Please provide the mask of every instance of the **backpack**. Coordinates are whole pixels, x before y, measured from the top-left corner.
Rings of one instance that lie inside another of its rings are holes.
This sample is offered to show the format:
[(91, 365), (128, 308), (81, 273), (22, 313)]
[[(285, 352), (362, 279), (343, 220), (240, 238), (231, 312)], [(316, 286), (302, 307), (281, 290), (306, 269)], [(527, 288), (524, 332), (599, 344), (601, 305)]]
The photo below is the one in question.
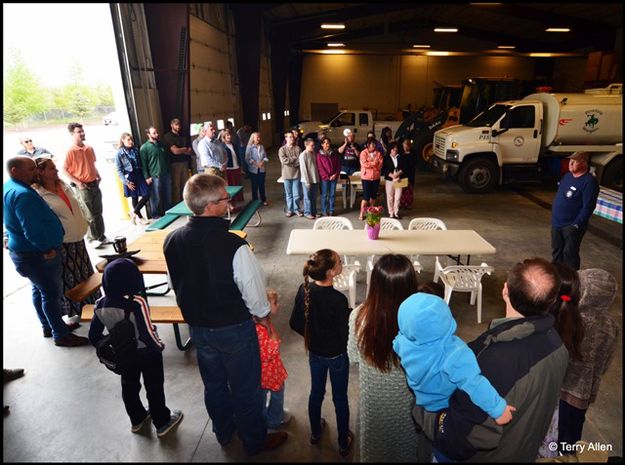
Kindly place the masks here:
[(130, 311), (126, 309), (124, 319), (118, 322), (110, 329), (108, 334), (101, 339), (96, 345), (96, 353), (100, 361), (110, 370), (117, 374), (122, 374), (130, 361), (137, 350), (137, 342), (135, 330), (135, 325), (129, 320)]

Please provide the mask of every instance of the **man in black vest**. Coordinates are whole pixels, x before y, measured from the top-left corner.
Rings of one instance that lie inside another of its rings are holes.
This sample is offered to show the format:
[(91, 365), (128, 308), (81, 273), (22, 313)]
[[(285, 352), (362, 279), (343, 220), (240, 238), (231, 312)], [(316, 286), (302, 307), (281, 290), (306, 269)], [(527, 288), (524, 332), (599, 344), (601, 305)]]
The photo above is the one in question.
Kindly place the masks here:
[(199, 368), (205, 387), (205, 404), (219, 443), (223, 446), (229, 443), (237, 428), (247, 454), (254, 455), (263, 450), (271, 450), (285, 442), (288, 436), (285, 431), (268, 433), (263, 417), (261, 401), (261, 366), (258, 339), (252, 315), (263, 319), (270, 314), (270, 304), (267, 300), (264, 273), (245, 240), (229, 232), (229, 222), (222, 218), (230, 202), (225, 181), (216, 175), (196, 174), (187, 181), (183, 195), (185, 203), (194, 214), (186, 224), (168, 235), (164, 244), (164, 253), (177, 301), (185, 320), (189, 324), (191, 339), (196, 348)]

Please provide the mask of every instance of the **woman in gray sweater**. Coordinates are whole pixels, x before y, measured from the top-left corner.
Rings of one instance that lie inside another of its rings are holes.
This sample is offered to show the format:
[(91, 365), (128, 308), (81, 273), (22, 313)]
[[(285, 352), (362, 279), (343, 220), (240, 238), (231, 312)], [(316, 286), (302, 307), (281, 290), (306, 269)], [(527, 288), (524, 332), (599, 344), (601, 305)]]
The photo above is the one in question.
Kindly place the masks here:
[(350, 362), (359, 364), (360, 401), (359, 410), (360, 462), (414, 462), (418, 460), (418, 454), (425, 453), (426, 459), (430, 459), (429, 448), (423, 435), (417, 434), (411, 415), (414, 397), (407, 385), (405, 375), (392, 348), (393, 338), (398, 334), (397, 312), (401, 303), (411, 295), (417, 292), (417, 277), (411, 261), (404, 255), (383, 255), (372, 270), (370, 290), (365, 302), (352, 311), (349, 321), (348, 355)]

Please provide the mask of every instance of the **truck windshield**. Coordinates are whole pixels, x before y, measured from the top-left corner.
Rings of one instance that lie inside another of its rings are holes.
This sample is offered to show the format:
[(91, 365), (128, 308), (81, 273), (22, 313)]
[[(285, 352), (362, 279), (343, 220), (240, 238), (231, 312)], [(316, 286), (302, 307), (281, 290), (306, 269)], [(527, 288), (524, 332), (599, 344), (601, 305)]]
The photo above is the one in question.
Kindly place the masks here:
[(321, 120), (322, 124), (331, 124), (329, 123), (333, 120), (343, 112), (337, 112), (329, 118), (325, 120)]
[(491, 107), (487, 110), (483, 112), (478, 115), (473, 119), (466, 124), (466, 126), (473, 127), (491, 127), (510, 107), (509, 105), (497, 104)]

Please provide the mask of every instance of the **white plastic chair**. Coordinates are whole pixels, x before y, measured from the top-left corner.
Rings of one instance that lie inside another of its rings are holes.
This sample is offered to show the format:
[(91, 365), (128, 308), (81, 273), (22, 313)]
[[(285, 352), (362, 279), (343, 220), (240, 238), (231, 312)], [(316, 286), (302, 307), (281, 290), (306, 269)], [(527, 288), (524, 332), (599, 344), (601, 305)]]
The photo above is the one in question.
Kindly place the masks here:
[[(362, 184), (352, 184), (354, 185), (350, 185), (350, 208), (353, 208), (355, 203), (357, 193), (362, 193), (363, 191)], [(356, 171), (350, 176), (355, 176), (360, 177), (361, 173), (360, 171)]]
[(313, 230), (338, 230), (345, 229), (352, 230), (354, 229), (353, 225), (349, 219), (345, 217), (337, 216), (333, 216), (331, 217), (321, 217), (315, 220), (313, 226)]
[[(413, 218), (409, 223), (408, 230), (447, 230), (445, 223), (441, 220), (437, 218), (423, 217)], [(419, 261), (419, 255), (414, 255), (411, 258), (415, 269), (419, 274), (422, 270), (422, 266)], [(439, 276), (439, 265), (442, 269), (438, 255), (435, 258), (434, 282), (438, 282)]]
[(445, 286), (444, 300), (449, 304), (451, 296), (453, 291), (470, 293), (470, 304), (475, 306), (476, 300), (477, 293), (477, 322), (481, 324), (482, 308), (482, 287), (481, 280), (484, 274), (491, 274), (495, 269), (484, 262), (479, 266), (454, 265), (443, 268), (438, 261), (436, 265), (438, 269), (440, 277)]
[[(339, 178), (336, 185), (336, 191), (337, 193), (341, 192), (343, 204), (343, 209), (346, 210), (347, 208), (347, 195), (349, 188), (348, 189), (349, 183), (349, 179), (345, 179), (340, 177)], [(341, 170), (340, 174), (345, 176), (348, 174)]]
[(344, 291), (348, 291), (348, 297), (350, 308), (356, 308), (357, 276), (357, 275), (360, 270), (360, 264), (357, 260), (352, 264), (344, 264), (342, 267), (342, 273), (339, 275), (334, 277), (333, 282), (334, 288), (342, 292)]
[[(380, 227), (380, 231), (387, 230), (404, 230), (403, 226), (399, 220), (394, 218), (381, 218)], [(375, 255), (371, 255), (367, 257), (367, 280), (366, 278), (367, 286), (367, 293), (369, 288), (371, 273), (374, 267)], [(364, 226), (366, 228), (366, 222)]]

